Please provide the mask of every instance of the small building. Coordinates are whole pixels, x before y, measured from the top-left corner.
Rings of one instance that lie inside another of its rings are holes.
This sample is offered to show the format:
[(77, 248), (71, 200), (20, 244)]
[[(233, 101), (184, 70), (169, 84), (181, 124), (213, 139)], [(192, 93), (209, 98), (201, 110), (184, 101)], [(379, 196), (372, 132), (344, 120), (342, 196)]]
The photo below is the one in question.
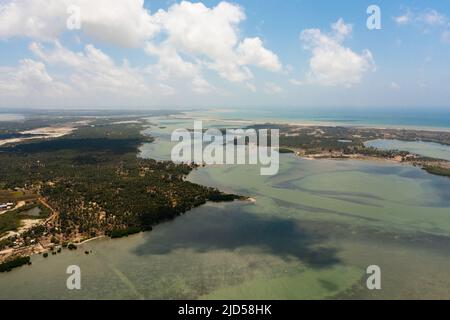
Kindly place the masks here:
[(0, 204), (0, 211), (4, 210), (8, 210), (13, 208), (14, 207), (14, 203), (13, 203), (7, 202), (9, 203), (4, 203)]

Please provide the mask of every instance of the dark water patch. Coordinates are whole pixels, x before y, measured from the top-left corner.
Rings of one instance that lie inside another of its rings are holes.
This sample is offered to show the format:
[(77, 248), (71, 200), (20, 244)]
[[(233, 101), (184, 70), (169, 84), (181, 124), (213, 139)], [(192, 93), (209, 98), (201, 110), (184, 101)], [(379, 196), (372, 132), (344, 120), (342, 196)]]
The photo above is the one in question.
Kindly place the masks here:
[(399, 174), (400, 177), (411, 179), (414, 179), (416, 184), (420, 184), (422, 188), (429, 191), (429, 193), (433, 195), (431, 199), (425, 198), (421, 203), (416, 205), (420, 206), (433, 207), (435, 208), (450, 207), (450, 180), (446, 177), (434, 176), (419, 168), (409, 167), (411, 168), (406, 168), (401, 172)]
[(430, 174), (429, 174), (425, 171), (419, 168), (411, 167), (407, 168), (406, 168), (397, 174), (401, 177), (418, 180), (426, 180), (430, 179)]
[[(432, 191), (436, 196), (439, 200), (439, 201), (431, 203), (431, 205), (439, 207), (446, 207), (450, 208), (450, 179), (446, 177), (433, 177), (433, 179), (425, 184), (429, 189), (430, 187)], [(450, 217), (450, 209), (449, 211), (449, 219)]]
[[(429, 232), (409, 231), (394, 229), (387, 229), (379, 227), (357, 226), (348, 225), (344, 223), (334, 223), (327, 226), (328, 222), (320, 222), (315, 223), (321, 224), (321, 228), (332, 228), (329, 234), (337, 238), (345, 240), (355, 241), (361, 244), (368, 243), (374, 244), (382, 248), (395, 246), (411, 249), (422, 249), (429, 252), (433, 252), (450, 257), (450, 236), (445, 235), (444, 231), (437, 228), (433, 230), (434, 233)], [(310, 228), (315, 224), (311, 224)], [(316, 229), (320, 227), (316, 225)]]
[[(319, 196), (325, 196), (341, 200), (348, 201), (346, 197), (356, 197), (365, 198), (373, 200), (384, 201), (385, 199), (381, 197), (369, 193), (357, 192), (346, 192), (330, 190), (312, 190), (299, 186), (294, 183), (298, 181), (297, 179), (289, 181), (285, 181), (274, 186), (274, 188), (282, 189), (297, 190), (314, 195)], [(366, 204), (373, 205), (368, 203), (363, 203)], [(338, 198), (342, 196), (344, 198)]]
[(340, 262), (336, 248), (320, 247), (327, 239), (327, 235), (309, 231), (305, 228), (295, 219), (286, 219), (278, 217), (265, 217), (246, 212), (238, 205), (231, 205), (224, 208), (212, 207), (210, 206), (199, 208), (187, 216), (182, 217), (172, 223), (169, 228), (156, 234), (149, 234), (146, 242), (135, 249), (134, 253), (140, 256), (147, 255), (164, 255), (180, 249), (191, 249), (201, 253), (217, 250), (236, 250), (241, 248), (252, 247), (287, 260), (297, 259), (308, 265), (316, 267), (328, 267)]
[(29, 209), (21, 212), (20, 213), (21, 217), (22, 216), (39, 217), (41, 214), (41, 209), (37, 206), (34, 207)]
[(400, 175), (402, 172), (404, 168), (400, 166), (373, 166), (363, 165), (365, 166), (361, 166), (356, 169), (360, 172), (371, 174), (380, 175)]
[[(370, 172), (375, 171), (384, 174), (392, 174), (400, 177), (414, 180), (416, 184), (420, 184), (424, 188), (429, 189), (433, 199), (414, 200), (414, 203), (410, 202), (407, 203), (399, 201), (393, 201), (405, 205), (412, 205), (424, 207), (450, 207), (450, 178), (433, 176), (418, 168), (410, 167), (381, 167), (383, 169), (373, 169), (378, 167), (368, 167), (364, 166), (357, 171)], [(317, 196), (332, 198), (338, 200), (375, 207), (381, 208), (384, 206), (364, 200), (387, 201), (384, 198), (373, 194), (361, 192), (348, 192), (329, 190), (313, 190), (298, 186), (298, 181), (302, 179), (297, 178), (277, 183), (273, 185), (274, 188), (283, 189), (296, 190)]]
[(450, 237), (442, 230), (435, 228), (434, 233), (429, 232), (409, 231), (401, 229), (389, 228), (374, 226), (349, 224), (344, 222), (316, 220), (303, 220), (301, 223), (303, 228), (307, 229), (309, 233), (327, 235), (327, 239), (337, 240), (337, 244), (341, 240), (356, 242), (361, 244), (368, 243), (373, 244), (380, 248), (397, 247), (403, 247), (411, 249), (422, 249), (428, 252), (434, 252), (440, 255), (450, 257)]
[(18, 133), (0, 133), (0, 139), (6, 139), (23, 138), (30, 138), (34, 137), (36, 138), (43, 137), (43, 135), (26, 134)]
[(348, 213), (318, 207), (308, 206), (306, 205), (293, 203), (285, 201), (275, 198), (271, 198), (278, 206), (288, 208), (293, 208), (312, 213), (321, 213), (337, 215), (341, 216), (354, 218), (361, 219), (366, 221), (375, 222), (379, 222), (380, 220), (374, 218), (366, 217)]
[(349, 197), (339, 197), (331, 196), (329, 197), (337, 200), (342, 201), (343, 201), (355, 204), (363, 205), (373, 207), (379, 208), (383, 208), (383, 206), (379, 204), (374, 204), (368, 201), (361, 199), (356, 199)]

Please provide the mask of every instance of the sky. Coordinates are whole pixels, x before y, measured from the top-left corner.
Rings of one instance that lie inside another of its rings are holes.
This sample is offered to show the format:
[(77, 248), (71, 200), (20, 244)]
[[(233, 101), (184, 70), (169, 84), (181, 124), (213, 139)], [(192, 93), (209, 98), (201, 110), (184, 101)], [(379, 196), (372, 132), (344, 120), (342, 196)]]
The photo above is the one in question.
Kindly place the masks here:
[[(450, 108), (450, 2), (439, 0), (418, 1), (366, 0), (331, 1), (327, 0), (263, 0), (217, 1), (85, 0), (0, 0), (0, 108), (119, 108), (269, 107), (386, 108)], [(380, 22), (380, 28), (368, 28), (368, 18)], [(372, 4), (379, 8), (380, 16), (367, 11)]]

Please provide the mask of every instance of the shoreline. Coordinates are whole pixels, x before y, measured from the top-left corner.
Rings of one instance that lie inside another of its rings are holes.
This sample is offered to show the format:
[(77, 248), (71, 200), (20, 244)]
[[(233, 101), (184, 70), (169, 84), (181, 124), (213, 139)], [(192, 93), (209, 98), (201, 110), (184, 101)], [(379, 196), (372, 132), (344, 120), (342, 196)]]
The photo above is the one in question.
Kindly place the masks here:
[(0, 146), (6, 146), (10, 144), (20, 143), (28, 141), (34, 141), (52, 139), (59, 138), (70, 134), (74, 132), (78, 128), (74, 127), (68, 127), (47, 127), (30, 130), (19, 132), (20, 134), (27, 135), (32, 135), (31, 137), (15, 138), (0, 140)]
[[(296, 156), (300, 157), (301, 159), (312, 160), (352, 160), (369, 161), (383, 163), (399, 164), (416, 166), (415, 162), (406, 161), (399, 159), (384, 158), (364, 155), (361, 154), (347, 155), (337, 153), (333, 154), (327, 153), (320, 153), (309, 155), (301, 155), (300, 149), (292, 148)], [(36, 244), (24, 248), (10, 249), (0, 252), (0, 257), (6, 255), (5, 261), (12, 256), (21, 256), (25, 253), (29, 256), (54, 251), (54, 248), (59, 246), (58, 244), (44, 245), (41, 242), (34, 243)], [(81, 242), (75, 242), (80, 239), (71, 239), (70, 243), (77, 245), (82, 245), (97, 240), (106, 238), (110, 239), (105, 235), (101, 235), (95, 237), (86, 239)], [(230, 120), (229, 123), (237, 123), (246, 124), (257, 123), (252, 121), (238, 121)], [(250, 196), (243, 200), (251, 203), (255, 203), (256, 199)], [(182, 117), (175, 115), (167, 117), (170, 119), (182, 119)], [(207, 121), (211, 121), (225, 122), (228, 120), (214, 119), (213, 118)], [(422, 170), (426, 171), (423, 164), (419, 165)], [(140, 134), (144, 137), (148, 137), (143, 134), (143, 129)], [(150, 124), (151, 119), (144, 119)], [(139, 147), (136, 156), (139, 157)], [(316, 126), (314, 123), (309, 126)], [(72, 130), (76, 130), (76, 128), (71, 128)], [(143, 141), (143, 144), (148, 142)], [(429, 172), (427, 173), (435, 175)]]
[(325, 121), (313, 120), (297, 120), (299, 121), (276, 119), (259, 119), (255, 120), (235, 119), (222, 119), (218, 117), (202, 117), (202, 115), (190, 114), (187, 112), (183, 112), (184, 116), (176, 115), (173, 116), (174, 119), (187, 120), (201, 120), (205, 121), (229, 123), (244, 124), (257, 125), (270, 124), (294, 126), (319, 127), (338, 127), (361, 128), (366, 129), (389, 130), (410, 130), (421, 131), (444, 132), (450, 132), (450, 127), (431, 127), (425, 126), (403, 125), (394, 125), (368, 124), (364, 123), (358, 124), (352, 124), (348, 122)]
[[(24, 247), (14, 248), (10, 248), (0, 251), (0, 265), (14, 259), (24, 257), (30, 257), (41, 254), (55, 254), (57, 253), (56, 249), (62, 249), (63, 247), (61, 243), (53, 243), (49, 240), (51, 236), (47, 236), (34, 243)], [(93, 241), (102, 239), (115, 240), (105, 234), (90, 238), (82, 237), (79, 233), (77, 236), (69, 239), (66, 239), (68, 244), (73, 244), (76, 246), (80, 246)], [(144, 118), (145, 123), (138, 122), (144, 127), (139, 131), (143, 141), (136, 151), (136, 157), (139, 158), (141, 152), (140, 150), (142, 146), (147, 143), (151, 143), (154, 141), (147, 141), (148, 135), (144, 134), (145, 130), (151, 127), (150, 118)], [(45, 220), (41, 220), (32, 226), (42, 225), (45, 226), (56, 218), (58, 214), (43, 198), (40, 198), (41, 203), (51, 210), (53, 214)], [(237, 201), (248, 201), (253, 203), (257, 200), (253, 198), (245, 197), (245, 199), (240, 199)], [(70, 130), (69, 134), (78, 129), (74, 127)], [(143, 230), (139, 232), (146, 232), (151, 230)], [(20, 231), (23, 232), (27, 231), (27, 228)], [(35, 129), (42, 131), (45, 128)], [(195, 208), (192, 209), (184, 213), (185, 214)], [(84, 238), (85, 240), (77, 242)], [(11, 235), (7, 235), (8, 239)], [(228, 201), (222, 201), (225, 203)], [(63, 127), (68, 129), (68, 127)], [(155, 225), (156, 227), (159, 223)]]
[[(369, 156), (364, 155), (360, 154), (350, 155), (337, 155), (323, 154), (303, 155), (296, 151), (295, 152), (295, 156), (305, 160), (314, 161), (326, 160), (335, 161), (341, 160), (346, 161), (352, 160), (373, 162), (376, 163), (391, 164), (391, 165), (395, 164), (402, 165), (417, 167), (431, 175), (443, 177), (449, 177), (445, 174), (438, 174), (430, 171), (426, 168), (436, 168), (444, 170), (450, 170), (450, 165), (448, 161), (444, 160), (437, 159), (431, 160), (429, 164), (423, 160), (411, 161), (407, 161), (402, 159), (388, 158)], [(447, 165), (442, 165), (445, 163)]]
[(75, 243), (73, 244), (79, 245), (83, 245), (90, 242), (97, 240), (104, 239), (102, 238), (107, 238), (107, 236), (106, 235), (103, 235), (95, 237), (88, 239), (87, 239), (79, 243)]

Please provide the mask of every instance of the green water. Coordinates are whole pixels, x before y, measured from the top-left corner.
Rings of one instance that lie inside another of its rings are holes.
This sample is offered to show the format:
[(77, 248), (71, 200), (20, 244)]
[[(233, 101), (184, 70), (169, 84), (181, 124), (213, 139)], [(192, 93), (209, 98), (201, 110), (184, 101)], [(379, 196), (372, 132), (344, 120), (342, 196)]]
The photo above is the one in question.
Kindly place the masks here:
[[(430, 175), (417, 168), (394, 164), (354, 161), (307, 161), (292, 155), (282, 155), (280, 173), (272, 177), (261, 177), (257, 166), (219, 166), (202, 168), (193, 172), (189, 177), (191, 181), (254, 197), (257, 203), (239, 202), (224, 204), (208, 204), (194, 210), (172, 222), (157, 226), (154, 231), (119, 240), (100, 240), (86, 243), (76, 252), (66, 252), (46, 259), (40, 256), (32, 257), (33, 265), (17, 269), (7, 274), (0, 274), (0, 298), (19, 298), (150, 299), (295, 299), (354, 298), (358, 299), (381, 298), (450, 298), (450, 179)], [(142, 147), (142, 156), (167, 160), (172, 145), (168, 140), (173, 129), (188, 125), (190, 121), (151, 119), (166, 128), (153, 127), (148, 130), (158, 137), (156, 143)], [(376, 264), (382, 268), (382, 290), (374, 292), (365, 289), (366, 267)], [(82, 291), (70, 291), (66, 289), (66, 267), (74, 264), (80, 266), (82, 271)], [(85, 255), (84, 250), (92, 250), (91, 254)]]
[(366, 142), (366, 146), (372, 147), (383, 150), (399, 150), (406, 151), (427, 157), (430, 157), (450, 161), (450, 146), (436, 143), (417, 141), (405, 141), (385, 139), (379, 139)]

